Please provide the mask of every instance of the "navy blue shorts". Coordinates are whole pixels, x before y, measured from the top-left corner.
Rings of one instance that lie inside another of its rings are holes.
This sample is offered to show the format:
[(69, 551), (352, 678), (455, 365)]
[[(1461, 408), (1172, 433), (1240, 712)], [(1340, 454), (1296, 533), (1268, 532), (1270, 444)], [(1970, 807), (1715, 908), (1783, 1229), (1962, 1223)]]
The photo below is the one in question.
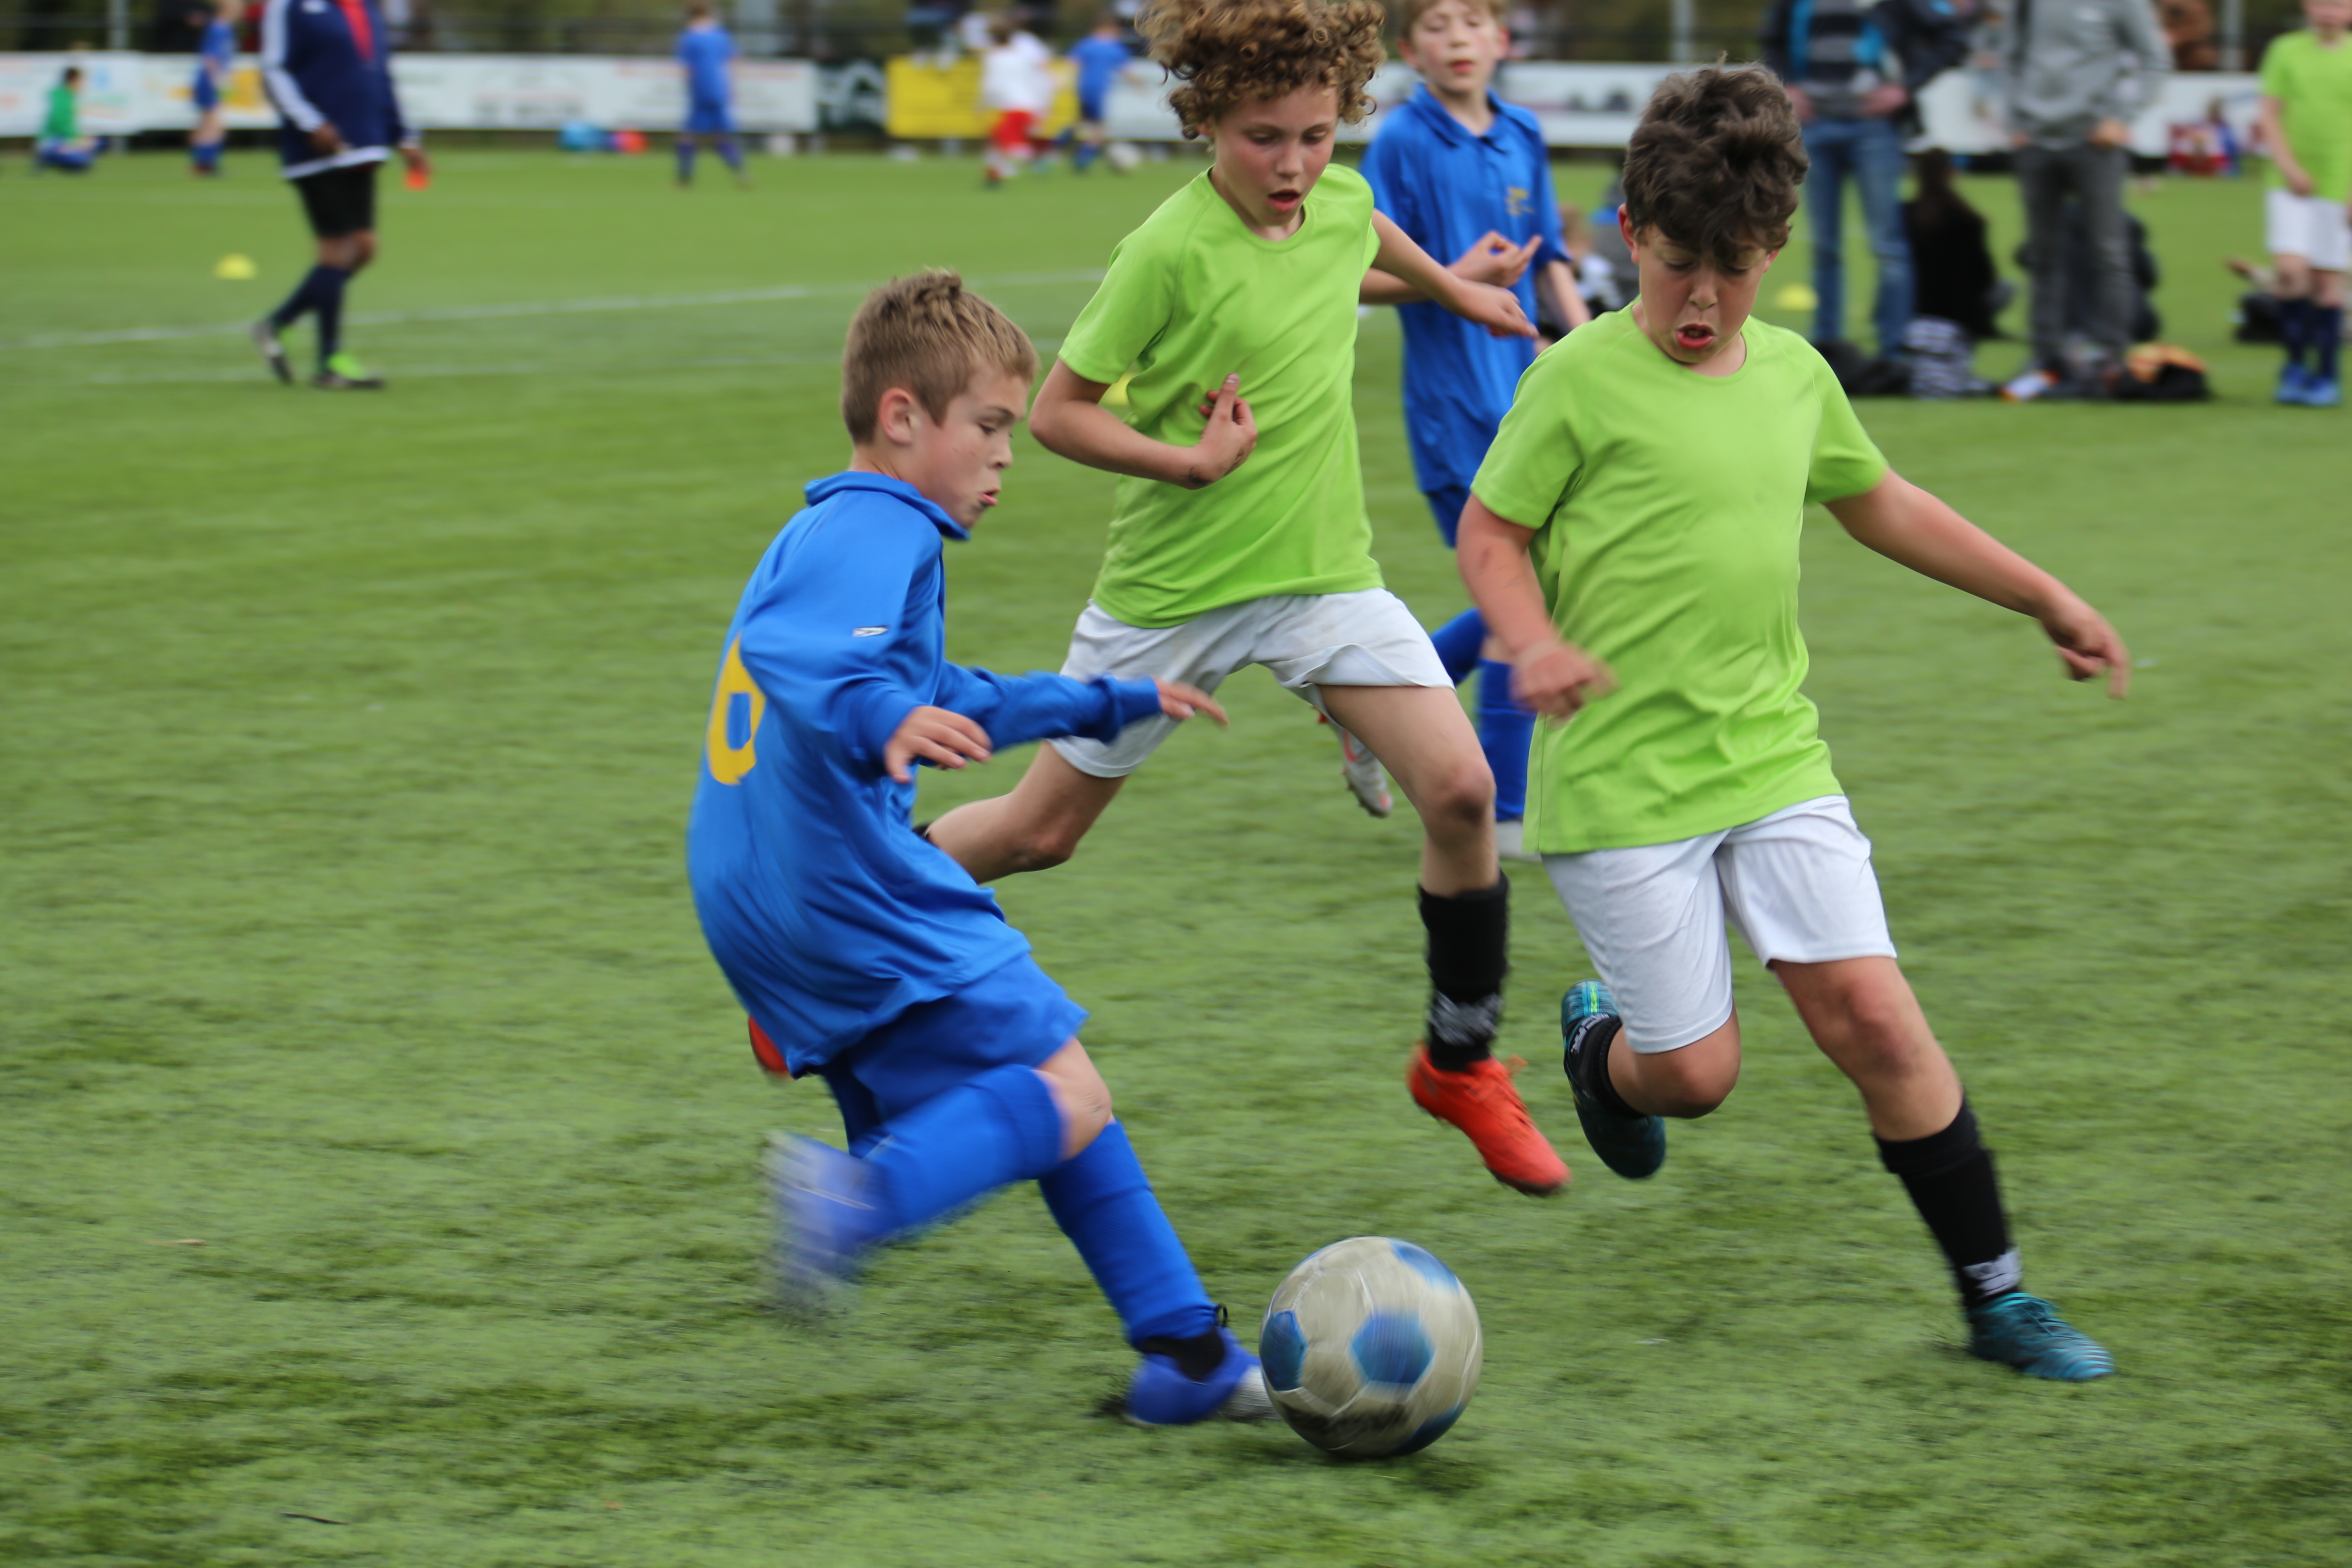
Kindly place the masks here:
[(729, 134), (734, 130), (730, 104), (723, 100), (695, 100), (690, 104), (684, 126), (684, 132), (689, 134)]
[(1470, 491), (1467, 487), (1456, 486), (1426, 492), (1425, 499), (1429, 504), (1440, 532), (1448, 548), (1455, 547), (1459, 521), (1469, 500)]
[(1039, 1067), (1074, 1037), (1087, 1015), (1025, 953), (965, 986), (959, 994), (913, 1007), (818, 1068), (836, 1099), (853, 1152), (862, 1152), (886, 1121), (992, 1069), (1005, 1066)]
[(221, 101), (219, 90), (210, 72), (200, 68), (196, 73), (192, 85), (192, 101), (199, 112), (207, 111), (218, 106)]

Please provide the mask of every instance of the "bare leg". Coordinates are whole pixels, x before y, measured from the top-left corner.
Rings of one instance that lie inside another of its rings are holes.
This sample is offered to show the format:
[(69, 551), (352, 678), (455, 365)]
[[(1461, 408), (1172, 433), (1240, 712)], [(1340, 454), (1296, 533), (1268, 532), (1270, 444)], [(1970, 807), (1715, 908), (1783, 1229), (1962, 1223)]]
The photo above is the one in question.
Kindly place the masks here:
[(1424, 831), (1420, 885), (1432, 895), (1449, 896), (1493, 887), (1501, 878), (1494, 843), (1493, 780), (1472, 727), (1451, 688), (1327, 686), (1320, 692), (1332, 716), (1373, 751), (1420, 814)]
[(1847, 1075), (1861, 1093), (1874, 1132), (1889, 1142), (1926, 1138), (1950, 1126), (1958, 1115), (1963, 1093), (1956, 1071), (1935, 1037), (1895, 960), (1885, 957), (1868, 957), (1814, 963), (1778, 963), (1773, 967), (1820, 1048)]
[(1110, 1122), (1113, 1111), (1109, 1090), (1079, 1041), (1074, 1037), (1034, 1069), (1045, 1080), (1064, 1121), (1064, 1139), (1061, 1152), (1063, 1160), (1072, 1159), (1087, 1148)]
[(946, 813), (929, 826), (929, 840), (955, 858), (978, 881), (986, 883), (1013, 873), (1052, 868), (1066, 861), (1122, 786), (1124, 778), (1097, 778), (1072, 766), (1053, 746), (1041, 745), (1028, 771), (1010, 794), (964, 805)]
[(1741, 1058), (1740, 1032), (1736, 1014), (1715, 1031), (1696, 1041), (1673, 1050), (1644, 1053), (1633, 1051), (1621, 1027), (1611, 1043), (1608, 1067), (1611, 1083), (1626, 1106), (1642, 1114), (1696, 1120), (1710, 1113), (1727, 1099), (1738, 1079)]

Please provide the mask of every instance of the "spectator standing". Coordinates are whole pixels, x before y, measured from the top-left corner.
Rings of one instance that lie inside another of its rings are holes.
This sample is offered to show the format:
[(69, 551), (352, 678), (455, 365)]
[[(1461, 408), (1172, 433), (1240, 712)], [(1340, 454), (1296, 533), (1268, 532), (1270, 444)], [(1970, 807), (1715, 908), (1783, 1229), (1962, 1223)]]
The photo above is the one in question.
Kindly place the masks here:
[(2279, 403), (2333, 407), (2341, 402), (2338, 359), (2342, 335), (2345, 271), (2352, 258), (2352, 0), (2304, 0), (2309, 29), (2281, 36), (2266, 48), (2261, 66), (2261, 124), (2271, 161), (2270, 188), (2266, 193), (2266, 244), (2273, 258), (2282, 335), (2287, 356), (2275, 396)]
[(317, 320), (319, 363), (311, 385), (325, 390), (375, 390), (384, 384), (340, 345), (341, 311), (349, 280), (376, 257), (375, 183), (379, 166), (397, 151), (415, 179), (428, 171), (419, 134), (404, 125), (389, 70), (390, 49), (381, 14), (372, 0), (268, 0), (262, 19), (264, 82), (280, 118), (279, 150), (283, 174), (298, 192), (317, 240), (317, 263), (278, 310), (250, 329), (255, 345), (279, 381), (293, 380), (278, 333), (307, 312)]
[(2079, 205), (2097, 279), (2095, 342), (2101, 362), (2098, 377), (2078, 390), (2095, 395), (2118, 372), (2125, 355), (2136, 299), (2130, 243), (2123, 201), (2130, 121), (2153, 100), (2172, 57), (2148, 0), (2016, 0), (2008, 47), (2010, 129), (2027, 226), (2033, 365), (2045, 384), (2064, 380), (2065, 276), (2068, 197)]
[(1108, 98), (1114, 84), (1132, 58), (1124, 24), (1114, 11), (1102, 12), (1092, 32), (1072, 47), (1068, 56), (1076, 67), (1081, 135), (1073, 161), (1074, 170), (1084, 173), (1101, 153), (1108, 139)]
[(1878, 278), (1872, 319), (1880, 355), (1901, 356), (1912, 311), (1914, 279), (1899, 204), (1906, 131), (1916, 122), (1916, 95), (1933, 77), (1966, 60), (1967, 26), (1944, 0), (1773, 0), (1760, 39), (1765, 63), (1780, 78), (1795, 107), (1811, 165), (1805, 205), (1811, 216), (1816, 312), (1814, 340), (1826, 343), (1844, 337), (1843, 225), (1846, 184), (1851, 181), (1859, 195)]

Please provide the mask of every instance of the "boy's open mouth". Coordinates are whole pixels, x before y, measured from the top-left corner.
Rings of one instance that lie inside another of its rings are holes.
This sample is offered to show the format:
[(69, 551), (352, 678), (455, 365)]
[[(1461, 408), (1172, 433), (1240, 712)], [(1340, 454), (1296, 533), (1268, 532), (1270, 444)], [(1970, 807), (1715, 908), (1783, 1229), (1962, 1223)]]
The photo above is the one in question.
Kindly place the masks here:
[(1688, 351), (1702, 350), (1715, 341), (1717, 334), (1714, 329), (1703, 323), (1685, 323), (1675, 328), (1675, 338), (1677, 344)]
[(1273, 192), (1267, 197), (1268, 205), (1278, 212), (1287, 213), (1297, 206), (1302, 199), (1301, 194), (1294, 189), (1286, 188)]

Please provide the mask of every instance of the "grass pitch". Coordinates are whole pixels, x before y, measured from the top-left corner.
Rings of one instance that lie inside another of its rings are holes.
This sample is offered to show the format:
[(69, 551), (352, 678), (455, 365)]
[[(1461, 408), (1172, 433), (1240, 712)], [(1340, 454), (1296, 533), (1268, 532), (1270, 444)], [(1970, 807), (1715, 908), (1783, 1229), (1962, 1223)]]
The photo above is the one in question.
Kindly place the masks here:
[[(2343, 1561), (2348, 1358), (2347, 738), (2343, 416), (2267, 406), (2272, 355), (2227, 344), (2220, 254), (2260, 244), (2252, 185), (2170, 184), (2135, 198), (2166, 258), (2168, 335), (2211, 356), (2223, 402), (2189, 408), (1865, 405), (1895, 464), (2073, 581), (2116, 619), (2142, 664), (2126, 705), (2063, 683), (2030, 626), (1870, 557), (1817, 513), (1805, 542), (1813, 694), (1877, 858), (1907, 965), (2000, 1149), (2031, 1283), (2116, 1350), (2123, 1375), (2081, 1389), (2036, 1384), (1964, 1358), (1938, 1261), (1852, 1102), (1765, 975), (1742, 967), (1748, 1080), (1646, 1185), (1614, 1182), (1578, 1141), (1550, 1015), (1582, 959), (1541, 878), (1520, 869), (1511, 1049), (1579, 1184), (1552, 1205), (1507, 1194), (1401, 1087), (1421, 984), (1410, 821), (1362, 818), (1306, 709), (1254, 674), (1233, 684), (1234, 730), (1189, 727), (1132, 785), (1072, 866), (1004, 886), (1007, 909), (1093, 1017), (1086, 1037), (1202, 1271), (1244, 1327), (1298, 1257), (1341, 1235), (1394, 1233), (1435, 1248), (1478, 1298), (1489, 1339), (1484, 1388), (1453, 1436), (1405, 1462), (1338, 1466), (1279, 1429), (1138, 1432), (1094, 1414), (1129, 1367), (1112, 1320), (1034, 1196), (1020, 1191), (877, 1267), (855, 1318), (811, 1334), (760, 1311), (758, 1140), (774, 1126), (838, 1136), (824, 1090), (763, 1083), (692, 919), (680, 845), (717, 644), (743, 576), (808, 479), (844, 461), (832, 363), (859, 289), (923, 262), (958, 264), (1050, 346), (1112, 245), (1194, 163), (979, 192), (973, 164), (848, 157), (757, 164), (758, 190), (672, 193), (657, 163), (457, 154), (423, 196), (385, 184), (385, 259), (354, 290), (352, 343), (394, 379), (385, 395), (330, 398), (268, 384), (236, 334), (305, 264), (297, 205), (256, 156), (199, 187), (169, 157), (109, 162), (88, 182), (0, 177), (0, 1558), (13, 1563), (755, 1564), (1051, 1563), (2253, 1565)], [(1093, 572), (1110, 483), (1022, 439), (1005, 505), (952, 561), (954, 655), (1003, 668), (1053, 668)], [(1399, 425), (1393, 323), (1370, 322), (1357, 378), (1370, 502), (1390, 580), (1433, 623), (1463, 598), (1412, 487)], [(1020, 756), (926, 787), (934, 805), (1011, 786)], [(228, 251), (259, 259), (256, 283), (210, 276)], [(1974, 191), (2011, 240), (2007, 186)]]

